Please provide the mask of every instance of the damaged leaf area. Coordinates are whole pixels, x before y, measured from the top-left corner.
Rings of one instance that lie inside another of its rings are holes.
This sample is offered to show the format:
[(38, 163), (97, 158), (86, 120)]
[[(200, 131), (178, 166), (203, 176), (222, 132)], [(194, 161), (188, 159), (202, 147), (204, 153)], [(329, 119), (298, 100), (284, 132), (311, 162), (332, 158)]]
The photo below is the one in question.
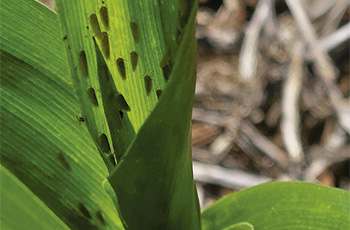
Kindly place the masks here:
[[(195, 25), (196, 1), (190, 1), (110, 1), (101, 2), (91, 1), (87, 5), (81, 1), (70, 1), (58, 0), (57, 9), (62, 24), (63, 32), (69, 37), (65, 41), (74, 84), (89, 131), (100, 151), (101, 156), (110, 172), (109, 180), (118, 198), (121, 213), (126, 225), (131, 229), (157, 229), (161, 228), (176, 229), (200, 229), (198, 201), (192, 175), (190, 140), (190, 123), (194, 92), (196, 61)], [(83, 9), (77, 13), (70, 9)], [(149, 199), (143, 199), (146, 192)], [(138, 209), (140, 205), (148, 208)], [(178, 224), (178, 218), (184, 219)]]

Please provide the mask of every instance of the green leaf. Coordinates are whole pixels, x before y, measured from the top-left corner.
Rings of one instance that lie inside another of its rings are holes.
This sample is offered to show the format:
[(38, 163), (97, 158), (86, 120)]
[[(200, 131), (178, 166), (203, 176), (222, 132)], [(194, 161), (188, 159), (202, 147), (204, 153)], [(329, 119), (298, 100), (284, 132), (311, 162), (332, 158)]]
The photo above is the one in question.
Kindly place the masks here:
[(221, 230), (254, 230), (254, 227), (250, 224), (246, 222), (242, 222), (242, 223), (235, 224), (230, 226), (223, 229)]
[(6, 189), (1, 189), (1, 209), (0, 228), (10, 230), (28, 230), (33, 229), (37, 230), (58, 229), (70, 229), (48, 208), (22, 183), (12, 174), (0, 164), (0, 170), (1, 186)]
[[(83, 1), (57, 0), (57, 9), (61, 21), (63, 33), (68, 36), (65, 41), (71, 70), (76, 91), (82, 106), (83, 114), (88, 120), (88, 128), (94, 140), (99, 147), (102, 157), (111, 159), (112, 164), (105, 160), (107, 166), (111, 169), (114, 162), (113, 156), (120, 160), (133, 140), (137, 131), (154, 107), (158, 100), (156, 92), (163, 89), (165, 82), (160, 65), (164, 48), (163, 36), (159, 36), (161, 29), (159, 17), (159, 11), (151, 1), (126, 1), (122, 0), (101, 2), (95, 0)], [(94, 40), (98, 46), (105, 59), (105, 64), (97, 60), (98, 56), (95, 49)], [(110, 72), (110, 78), (107, 89), (101, 79), (104, 72)], [(102, 65), (107, 66), (108, 71), (100, 71), (106, 68)], [(104, 136), (104, 144), (101, 140), (102, 135)], [(104, 149), (103, 145), (110, 146)]]
[(232, 194), (215, 203), (202, 213), (202, 223), (203, 229), (213, 230), (222, 229), (236, 223), (243, 222), (247, 222), (253, 225), (255, 229), (266, 229), (270, 230), (277, 229), (314, 229), (320, 230), (343, 229), (350, 229), (349, 217), (350, 213), (350, 193), (339, 189), (331, 188), (318, 185), (299, 182), (274, 182), (246, 189)]
[[(65, 37), (70, 66), (76, 90), (82, 106), (84, 115), (87, 119), (89, 131), (99, 147), (101, 155), (112, 174), (109, 180), (117, 194), (122, 215), (130, 229), (199, 229), (200, 225), (197, 197), (192, 176), (190, 146), (190, 122), (194, 90), (196, 61), (194, 28), (197, 1), (165, 1), (161, 0), (131, 1), (122, 0), (112, 1), (79, 1), (57, 0), (57, 7)], [(116, 172), (106, 158), (113, 159), (115, 154), (119, 165)], [(165, 89), (165, 82), (171, 77)], [(138, 58), (136, 65), (135, 57), (136, 53)], [(158, 98), (163, 90), (159, 103)]]
[(141, 128), (135, 140), (131, 146), (125, 158), (118, 164), (116, 170), (110, 175), (109, 180), (117, 195), (123, 217), (130, 229), (200, 229), (198, 202), (192, 174), (192, 165), (190, 137), (190, 122), (193, 100), (195, 80), (196, 60), (196, 49), (194, 33), (195, 29), (195, 19), (196, 5), (194, 5), (191, 12), (190, 19), (184, 30), (182, 43), (177, 51), (173, 69), (166, 87), (156, 107)]
[[(88, 120), (88, 128), (95, 142), (99, 148), (101, 155), (110, 171), (115, 163), (114, 156), (120, 161), (134, 139), (136, 134), (157, 103), (172, 69), (177, 49), (182, 39), (184, 26), (188, 20), (194, 1), (175, 0), (177, 1), (151, 0), (140, 1), (134, 0), (98, 1), (94, 0), (84, 1), (57, 0), (57, 10), (59, 14), (68, 54), (69, 62), (75, 88), (81, 104), (83, 116)], [(102, 53), (104, 60), (100, 60), (98, 52)], [(97, 51), (94, 44), (98, 46)], [(111, 160), (111, 164), (107, 159)]]
[[(124, 229), (112, 200), (102, 186), (102, 182), (107, 177), (108, 173), (85, 126), (77, 121), (77, 117), (81, 112), (71, 85), (64, 46), (57, 16), (38, 2), (30, 0), (15, 0), (11, 1), (1, 1), (0, 9), (1, 21), (0, 25), (1, 35), (1, 102), (0, 106), (1, 118), (1, 165), (16, 176), (28, 188), (71, 229)], [(13, 192), (10, 188), (2, 187), (7, 194)]]

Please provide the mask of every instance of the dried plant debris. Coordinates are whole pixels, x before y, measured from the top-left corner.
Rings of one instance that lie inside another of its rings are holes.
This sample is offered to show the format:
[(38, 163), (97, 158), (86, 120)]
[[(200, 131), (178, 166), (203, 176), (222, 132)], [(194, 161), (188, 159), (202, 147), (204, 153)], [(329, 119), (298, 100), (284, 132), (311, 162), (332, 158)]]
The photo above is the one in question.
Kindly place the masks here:
[(207, 189), (207, 185), (230, 188), (235, 190), (240, 189), (240, 178), (231, 177), (227, 170), (236, 170), (240, 173), (248, 173), (251, 177), (246, 177), (245, 183), (258, 183), (265, 180), (289, 180), (296, 179), (324, 184), (350, 190), (350, 179), (348, 174), (350, 154), (349, 135), (350, 118), (349, 99), (350, 89), (349, 74), (350, 70), (349, 59), (350, 18), (349, 1), (317, 0), (310, 1), (292, 0), (281, 1), (255, 0), (230, 1), (226, 0), (200, 0), (197, 18), (198, 58), (198, 65), (192, 133), (195, 179), (201, 183), (201, 204), (206, 205), (225, 194), (219, 188), (215, 194)]

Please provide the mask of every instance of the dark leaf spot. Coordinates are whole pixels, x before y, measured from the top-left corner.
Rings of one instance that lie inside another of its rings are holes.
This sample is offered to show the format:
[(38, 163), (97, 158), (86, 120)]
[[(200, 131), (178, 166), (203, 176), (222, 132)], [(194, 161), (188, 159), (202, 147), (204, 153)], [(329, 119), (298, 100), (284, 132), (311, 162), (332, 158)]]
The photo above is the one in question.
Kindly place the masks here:
[(116, 166), (116, 163), (115, 158), (113, 154), (110, 154), (108, 157), (109, 161), (113, 164), (112, 165)]
[(60, 162), (63, 167), (69, 171), (71, 171), (71, 168), (63, 153), (59, 152), (57, 155), (57, 158)]
[(99, 14), (100, 12), (100, 16), (102, 20), (103, 25), (108, 29), (109, 29), (109, 23), (108, 12), (106, 7), (101, 7)]
[(99, 209), (96, 213), (96, 216), (99, 221), (104, 225), (106, 224), (106, 223), (101, 211)]
[(137, 66), (138, 60), (138, 54), (135, 52), (131, 52), (130, 55), (131, 60), (132, 70), (135, 70)]
[(117, 67), (118, 71), (121, 76), (123, 80), (126, 80), (126, 73), (124, 60), (122, 58), (118, 58), (116, 62)]
[(134, 41), (137, 42), (139, 41), (139, 33), (138, 24), (135, 22), (131, 22), (130, 25), (131, 30)]
[(102, 39), (101, 43), (102, 47), (102, 51), (105, 57), (105, 58), (109, 59), (110, 55), (109, 39), (109, 37), (107, 33), (105, 32), (103, 32), (102, 35)]
[(94, 33), (96, 37), (100, 38), (102, 34), (101, 31), (99, 24), (98, 19), (96, 15), (97, 14), (92, 14), (90, 17), (90, 23)]
[(97, 98), (95, 92), (95, 90), (91, 87), (90, 87), (87, 92), (88, 92), (88, 97), (90, 101), (94, 106), (98, 106), (98, 103)]
[(81, 51), (79, 54), (79, 64), (82, 74), (86, 77), (88, 77), (88, 70), (87, 59), (85, 51)]
[(162, 66), (163, 75), (166, 81), (169, 79), (171, 70), (170, 65), (171, 64), (169, 64), (165, 65), (163, 68)]
[(163, 74), (166, 81), (169, 79), (171, 69), (170, 64), (170, 50), (166, 47), (164, 51), (163, 57), (160, 63), (160, 67), (162, 68)]
[(156, 91), (157, 97), (159, 101), (159, 99), (162, 93), (162, 89), (161, 91), (160, 89)]
[(76, 209), (73, 210), (67, 212), (69, 213), (66, 213), (66, 219), (67, 223), (71, 223), (71, 228), (74, 229), (95, 230), (98, 230), (98, 227), (92, 223), (91, 224), (91, 219), (87, 219), (86, 217), (81, 215)]
[(66, 40), (68, 37), (66, 34), (63, 38), (63, 40)]
[(117, 102), (119, 106), (123, 109), (127, 111), (131, 111), (131, 110), (124, 97), (122, 94), (119, 94), (117, 97)]
[(82, 215), (89, 219), (93, 218), (92, 217), (87, 209), (84, 204), (80, 203), (78, 204), (78, 208)]
[(85, 122), (85, 118), (80, 114), (77, 116), (76, 117), (77, 121), (80, 123), (81, 122)]
[(109, 142), (107, 137), (104, 133), (100, 135), (100, 142), (102, 151), (106, 153), (110, 153), (111, 149), (110, 148)]
[(144, 82), (147, 96), (151, 95), (150, 94), (150, 92), (152, 88), (152, 78), (151, 80), (150, 75), (149, 77), (148, 75), (144, 77)]

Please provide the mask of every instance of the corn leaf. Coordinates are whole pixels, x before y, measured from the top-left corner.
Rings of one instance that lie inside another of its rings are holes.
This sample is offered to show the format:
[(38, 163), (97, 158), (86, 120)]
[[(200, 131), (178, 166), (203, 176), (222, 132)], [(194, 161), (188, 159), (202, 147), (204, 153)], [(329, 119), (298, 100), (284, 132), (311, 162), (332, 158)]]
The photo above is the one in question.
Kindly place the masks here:
[(243, 223), (234, 224), (230, 226), (223, 229), (221, 230), (254, 230), (254, 227), (250, 224), (246, 222), (241, 222)]
[[(183, 40), (177, 54), (169, 81), (156, 107), (141, 128), (136, 138), (124, 159), (118, 164), (116, 169), (108, 179), (116, 192), (123, 216), (130, 229), (200, 229), (198, 214), (198, 201), (192, 177), (192, 165), (190, 137), (190, 121), (193, 99), (195, 76), (195, 62), (194, 18), (195, 12), (193, 9), (189, 25), (185, 28)], [(137, 207), (147, 207), (146, 211)]]
[[(190, 120), (194, 89), (196, 60), (194, 31), (195, 25), (196, 1), (175, 0), (171, 1), (160, 0), (132, 1), (121, 0), (113, 1), (79, 1), (57, 0), (57, 6), (63, 32), (67, 38), (65, 42), (74, 83), (90, 133), (99, 147), (100, 153), (111, 173), (109, 180), (118, 198), (122, 215), (129, 229), (200, 229), (198, 202), (192, 177), (190, 143)], [(114, 168), (114, 156), (117, 160), (117, 169)]]
[(203, 229), (214, 230), (225, 229), (234, 223), (247, 222), (253, 225), (254, 229), (278, 230), (285, 229), (312, 229), (316, 230), (349, 229), (350, 225), (349, 219), (350, 213), (350, 192), (318, 185), (299, 182), (275, 182), (273, 183), (265, 184), (243, 190), (227, 196), (212, 205), (212, 206), (202, 212), (202, 223)]
[(7, 169), (0, 165), (0, 170), (1, 186), (6, 188), (1, 193), (1, 210), (2, 214), (0, 220), (0, 229), (6, 229), (24, 230), (33, 229), (41, 230), (52, 229), (69, 229), (55, 214), (22, 183), (12, 174)]
[[(57, 0), (57, 9), (62, 27), (75, 89), (82, 106), (82, 112), (87, 121), (87, 125), (105, 163), (111, 172), (115, 164), (115, 160), (120, 161), (125, 155), (136, 134), (157, 103), (168, 79), (172, 68), (175, 54), (183, 35), (183, 29), (193, 5), (193, 1), (176, 0), (172, 1), (154, 0), (139, 1), (135, 0), (98, 1), (94, 0), (84, 1)], [(97, 61), (98, 55), (95, 45), (103, 56), (104, 61)]]
[[(64, 46), (56, 14), (37, 2), (30, 0), (15, 0), (11, 1), (1, 1), (0, 9), (1, 51), (1, 134), (1, 165), (14, 175), (6, 178), (5, 183), (16, 183), (15, 176), (33, 193), (29, 195), (28, 190), (24, 191), (28, 196), (33, 196), (33, 202), (41, 201), (48, 207), (41, 210), (32, 208), (33, 215), (27, 217), (27, 221), (35, 223), (41, 215), (53, 216), (49, 212), (43, 214), (47, 208), (57, 215), (70, 229), (124, 229), (112, 200), (102, 186), (103, 180), (107, 177), (108, 173), (84, 124), (78, 122), (77, 117), (81, 111), (72, 88)], [(6, 208), (13, 200), (1, 204), (1, 215), (11, 221), (13, 209)], [(2, 194), (7, 197), (21, 193), (13, 187), (2, 186)], [(47, 225), (54, 224), (47, 229), (57, 229), (57, 223), (50, 221)], [(27, 203), (15, 203), (24, 207)], [(24, 197), (17, 202), (24, 201)]]

